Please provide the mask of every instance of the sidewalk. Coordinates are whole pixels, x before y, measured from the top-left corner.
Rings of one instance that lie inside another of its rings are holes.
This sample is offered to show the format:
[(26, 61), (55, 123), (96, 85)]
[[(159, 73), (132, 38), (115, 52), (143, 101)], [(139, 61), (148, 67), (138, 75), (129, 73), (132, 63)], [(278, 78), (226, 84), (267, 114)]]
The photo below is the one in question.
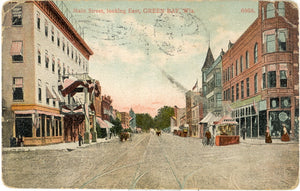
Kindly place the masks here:
[(98, 144), (102, 143), (109, 142), (119, 137), (113, 137), (110, 139), (105, 140), (105, 138), (99, 138), (98, 137), (97, 142), (92, 142), (89, 144), (82, 144), (80, 147), (78, 141), (74, 142), (64, 143), (53, 144), (40, 146), (33, 146), (15, 147), (2, 147), (2, 152), (5, 151), (27, 151), (46, 150), (61, 150), (72, 151), (78, 149), (87, 147)]
[(244, 141), (242, 137), (240, 137), (240, 144), (244, 144), (259, 145), (276, 144), (298, 144), (300, 143), (295, 140), (291, 140), (287, 142), (280, 141), (282, 140), (278, 138), (276, 138), (272, 139), (272, 143), (265, 143), (265, 139), (261, 138), (246, 138)]

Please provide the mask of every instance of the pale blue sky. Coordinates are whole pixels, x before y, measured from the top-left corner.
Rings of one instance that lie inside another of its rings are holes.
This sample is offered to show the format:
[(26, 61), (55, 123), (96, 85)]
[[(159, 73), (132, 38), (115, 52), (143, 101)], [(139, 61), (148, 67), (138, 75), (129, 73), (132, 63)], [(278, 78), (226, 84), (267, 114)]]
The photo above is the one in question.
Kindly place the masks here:
[[(175, 85), (171, 83), (161, 71), (162, 69), (186, 88), (190, 90), (198, 79), (201, 86), (201, 68), (205, 59), (210, 35), (210, 46), (216, 59), (222, 48), (226, 51), (229, 39), (234, 43), (238, 38), (257, 17), (258, 2), (254, 1), (180, 1), (173, 2), (167, 1), (130, 1), (67, 1), (66, 4), (80, 25), (85, 28), (84, 39), (94, 52), (90, 60), (90, 75), (94, 78), (99, 80), (102, 86), (103, 94), (111, 95), (113, 99), (113, 106), (121, 111), (128, 111), (131, 106), (135, 112), (148, 112), (154, 116), (159, 108), (165, 105), (185, 107), (185, 95)], [(179, 9), (179, 13), (150, 13), (143, 13), (144, 8)], [(119, 9), (128, 11), (129, 8), (140, 9), (141, 13), (106, 13), (106, 9)], [(96, 13), (88, 13), (88, 9), (103, 9), (106, 14)], [(255, 13), (242, 13), (242, 8), (253, 9)], [(191, 8), (194, 13), (183, 13), (182, 8)], [(85, 9), (87, 13), (76, 13), (73, 9)]]

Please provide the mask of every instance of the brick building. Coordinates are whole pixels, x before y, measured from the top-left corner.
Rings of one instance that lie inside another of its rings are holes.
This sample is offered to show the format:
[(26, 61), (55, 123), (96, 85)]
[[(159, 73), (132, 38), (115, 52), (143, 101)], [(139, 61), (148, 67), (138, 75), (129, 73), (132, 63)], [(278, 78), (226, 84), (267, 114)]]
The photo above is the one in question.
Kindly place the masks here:
[(229, 43), (227, 52), (224, 54), (222, 62), (223, 82), (223, 100), (230, 103), (230, 112), (232, 112), (232, 116), (239, 124), (238, 133), (241, 128), (246, 128), (248, 137), (265, 136), (266, 126), (270, 126), (271, 137), (279, 137), (282, 130), (282, 124), (286, 125), (289, 132), (293, 136), (297, 133), (299, 112), (298, 108), (299, 96), (299, 80), (298, 69), (299, 65), (298, 28), (298, 10), (296, 5), (290, 2), (275, 2), (259, 1), (258, 12), (258, 17), (238, 39), (234, 44)]

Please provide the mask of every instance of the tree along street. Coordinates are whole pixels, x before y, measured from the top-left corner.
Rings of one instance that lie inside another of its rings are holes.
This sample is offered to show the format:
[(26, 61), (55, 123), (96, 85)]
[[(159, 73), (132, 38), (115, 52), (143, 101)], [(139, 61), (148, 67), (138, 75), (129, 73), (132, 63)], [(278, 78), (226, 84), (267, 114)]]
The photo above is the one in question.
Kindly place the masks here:
[(7, 151), (3, 152), (3, 181), (8, 186), (20, 188), (86, 188), (109, 189), (291, 189), (295, 187), (298, 179), (299, 163), (299, 148), (297, 143), (289, 144), (264, 144), (260, 145), (247, 143), (219, 147), (203, 146), (200, 138), (185, 138), (163, 133), (160, 137), (150, 133), (134, 134), (132, 141), (121, 142), (117, 139), (110, 142), (98, 144), (88, 147), (80, 148), (70, 152), (66, 151), (35, 151), (19, 152)]

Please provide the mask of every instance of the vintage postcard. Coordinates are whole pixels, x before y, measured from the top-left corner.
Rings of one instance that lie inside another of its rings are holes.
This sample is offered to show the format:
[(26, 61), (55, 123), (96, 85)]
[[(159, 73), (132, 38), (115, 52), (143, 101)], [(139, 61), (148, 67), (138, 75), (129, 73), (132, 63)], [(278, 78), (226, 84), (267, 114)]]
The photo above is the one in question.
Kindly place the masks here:
[(2, 188), (7, 189), (70, 189), (205, 190), (288, 190), (297, 189), (299, 185), (299, 7), (296, 1), (216, 0), (145, 1), (139, 0), (118, 1), (86, 0), (62, 1), (42, 0), (11, 0), (2, 3), (2, 132)]

